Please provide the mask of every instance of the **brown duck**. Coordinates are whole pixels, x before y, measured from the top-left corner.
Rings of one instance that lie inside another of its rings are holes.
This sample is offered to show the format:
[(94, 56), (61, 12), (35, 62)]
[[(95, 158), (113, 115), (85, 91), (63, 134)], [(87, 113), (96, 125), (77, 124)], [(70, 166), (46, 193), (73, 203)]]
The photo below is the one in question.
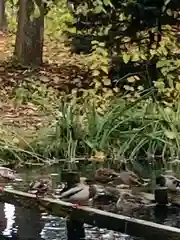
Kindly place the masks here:
[(106, 183), (111, 182), (119, 177), (119, 174), (113, 170), (108, 168), (100, 168), (96, 170), (94, 178), (97, 182), (105, 184)]
[(128, 187), (137, 186), (144, 186), (148, 184), (146, 183), (145, 183), (143, 179), (142, 179), (136, 174), (134, 172), (127, 169), (125, 163), (122, 163), (122, 168), (121, 166), (122, 171), (118, 174), (118, 183), (120, 184), (124, 184), (130, 186)]
[(29, 186), (29, 191), (27, 191), (33, 194), (36, 194), (36, 197), (43, 197), (50, 191), (52, 187), (52, 183), (50, 179), (41, 179), (39, 180), (35, 180), (31, 182)]
[(149, 201), (140, 196), (135, 196), (130, 193), (129, 193), (123, 192), (125, 193), (122, 193), (118, 200), (116, 204), (116, 208), (121, 211), (125, 212), (141, 208), (149, 204)]

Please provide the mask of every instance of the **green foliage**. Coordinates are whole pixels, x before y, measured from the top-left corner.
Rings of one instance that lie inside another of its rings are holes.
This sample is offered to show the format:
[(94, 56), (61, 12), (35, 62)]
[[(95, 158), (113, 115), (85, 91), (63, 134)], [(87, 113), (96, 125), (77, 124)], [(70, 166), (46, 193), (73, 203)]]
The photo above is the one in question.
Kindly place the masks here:
[[(67, 54), (69, 62), (78, 58), (90, 72), (92, 79), (87, 89), (79, 88), (72, 89), (72, 94), (59, 98), (56, 90), (48, 87), (48, 84), (40, 82), (36, 79), (30, 78), (23, 84), (14, 89), (14, 100), (20, 104), (32, 103), (44, 110), (52, 109), (54, 121), (50, 121), (49, 127), (40, 129), (30, 141), (26, 141), (22, 134), (16, 135), (12, 145), (12, 138), (6, 140), (2, 134), (0, 141), (0, 158), (17, 158), (21, 164), (23, 158), (31, 158), (40, 161), (54, 157), (59, 158), (65, 158), (71, 161), (74, 157), (83, 156), (91, 156), (97, 153), (101, 155), (116, 158), (123, 156), (130, 159), (142, 158), (148, 161), (153, 160), (153, 156), (158, 156), (164, 161), (171, 159), (179, 158), (180, 146), (180, 131), (178, 123), (180, 118), (179, 103), (179, 95), (180, 83), (179, 72), (180, 62), (178, 56), (179, 51), (178, 34), (176, 29), (163, 19), (178, 20), (179, 6), (175, 9), (171, 5), (173, 1), (158, 1), (152, 4), (152, 1), (134, 0), (125, 1), (103, 0), (74, 2), (74, 13), (68, 10), (65, 0), (58, 0), (48, 13), (45, 19), (45, 31), (46, 49), (48, 45), (54, 44), (55, 54), (61, 64), (65, 55), (61, 56), (57, 49), (61, 48), (60, 42), (64, 41), (67, 43), (67, 36), (88, 36), (91, 41), (90, 51), (78, 56)], [(10, 21), (10, 28), (16, 28), (12, 7), (8, 1), (8, 17)], [(115, 84), (109, 73), (114, 68), (117, 73)], [(120, 67), (113, 63), (114, 58), (118, 59)], [(144, 89), (148, 90), (150, 94), (146, 97)], [(149, 87), (154, 90), (152, 99)], [(48, 59), (49, 63), (54, 63), (52, 59)], [(60, 108), (57, 102), (61, 101)]]
[(150, 161), (155, 158), (149, 158), (149, 156), (159, 157), (165, 163), (172, 159), (179, 158), (180, 146), (180, 131), (178, 123), (180, 116), (179, 108), (173, 109), (159, 105), (158, 103), (153, 103), (149, 97), (132, 103), (128, 103), (122, 99), (117, 99), (110, 104), (106, 111), (102, 114), (98, 113), (95, 108), (84, 106), (83, 110), (79, 111), (79, 107), (76, 105), (63, 104), (59, 113), (59, 117), (55, 123), (50, 128), (43, 137), (41, 141), (38, 140), (38, 149), (42, 151), (38, 152), (46, 157), (53, 156), (71, 159), (75, 157), (82, 156), (89, 154), (91, 156), (97, 152), (101, 152), (113, 159), (122, 156), (132, 160), (142, 158), (145, 160)]
[(69, 12), (66, 5), (67, 4), (66, 0), (60, 0), (62, 1), (57, 1), (57, 4), (54, 5), (48, 13), (45, 19), (46, 28), (45, 29), (45, 37), (54, 41), (54, 40), (59, 41), (59, 39), (62, 39), (62, 36), (63, 32), (69, 31), (70, 32), (74, 32), (77, 30), (73, 27), (68, 27), (67, 23), (69, 22), (73, 23), (74, 20), (72, 16)]
[(28, 81), (28, 80), (21, 85), (23, 86), (18, 87), (14, 90), (13, 99), (13, 100), (19, 104), (26, 104), (31, 103), (37, 106), (43, 110), (49, 110), (53, 108), (53, 106), (57, 100), (57, 98), (56, 91), (53, 89), (47, 86), (47, 84), (43, 84), (41, 81), (35, 80)]
[[(131, 96), (130, 98), (134, 97), (134, 92), (130, 90), (132, 86), (129, 82), (128, 78), (135, 75), (141, 80), (133, 84), (142, 87), (153, 87), (157, 88), (158, 98), (167, 99), (168, 103), (170, 100), (168, 95), (172, 93), (172, 86), (175, 81), (179, 66), (177, 54), (179, 48), (178, 33), (174, 25), (178, 21), (179, 11), (180, 6), (177, 2), (171, 1), (133, 1), (107, 1), (98, 0), (81, 2), (72, 1), (74, 4), (74, 12), (71, 13), (74, 17), (73, 25), (82, 36), (90, 35), (96, 41), (92, 41), (92, 48), (91, 57), (93, 64), (88, 62), (89, 67), (93, 70), (95, 89), (102, 87), (102, 82), (106, 81), (108, 87), (111, 86), (111, 81), (108, 76), (107, 72), (111, 68), (119, 69), (115, 66), (110, 66), (111, 61), (114, 57), (119, 58), (119, 64), (124, 65), (123, 69), (130, 68), (132, 72), (130, 76), (123, 72), (118, 72), (119, 78), (124, 80), (122, 85), (118, 79), (118, 87), (123, 90), (125, 88), (127, 94)], [(163, 92), (157, 87), (163, 85), (158, 82), (164, 82), (167, 93)], [(168, 66), (161, 66), (164, 61), (168, 61)], [(104, 81), (102, 76), (103, 68), (105, 71), (105, 79)], [(104, 56), (103, 52), (107, 53)], [(172, 27), (168, 24), (173, 25)]]

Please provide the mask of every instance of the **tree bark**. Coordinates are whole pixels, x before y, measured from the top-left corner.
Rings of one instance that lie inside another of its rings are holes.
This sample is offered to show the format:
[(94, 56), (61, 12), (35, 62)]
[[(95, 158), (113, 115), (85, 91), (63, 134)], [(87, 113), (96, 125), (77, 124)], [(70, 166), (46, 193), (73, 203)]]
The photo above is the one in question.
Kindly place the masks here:
[(5, 0), (0, 0), (0, 31), (5, 32), (6, 31), (8, 27), (7, 20), (5, 12)]
[(19, 0), (18, 24), (18, 28), (16, 36), (15, 52), (14, 54), (17, 61), (23, 65), (28, 66), (38, 66), (42, 64), (43, 47), (44, 31), (44, 8), (43, 1), (41, 0)]

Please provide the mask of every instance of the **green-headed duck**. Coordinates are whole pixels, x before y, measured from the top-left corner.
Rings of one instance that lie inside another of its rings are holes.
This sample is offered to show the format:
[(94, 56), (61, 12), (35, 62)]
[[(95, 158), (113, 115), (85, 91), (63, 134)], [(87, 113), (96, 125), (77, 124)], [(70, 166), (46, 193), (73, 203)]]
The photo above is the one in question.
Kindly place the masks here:
[(87, 205), (90, 199), (92, 199), (96, 194), (96, 187), (93, 185), (88, 185), (87, 183), (87, 179), (85, 178), (81, 178), (80, 181), (80, 183), (78, 183), (73, 187), (67, 190), (62, 192), (59, 198), (64, 201), (70, 202), (73, 203), (73, 207), (77, 207), (79, 205)]
[(180, 180), (177, 178), (175, 176), (166, 174), (167, 175), (161, 175), (156, 178), (156, 184), (160, 186), (161, 187), (166, 187), (171, 191), (179, 191), (180, 189)]

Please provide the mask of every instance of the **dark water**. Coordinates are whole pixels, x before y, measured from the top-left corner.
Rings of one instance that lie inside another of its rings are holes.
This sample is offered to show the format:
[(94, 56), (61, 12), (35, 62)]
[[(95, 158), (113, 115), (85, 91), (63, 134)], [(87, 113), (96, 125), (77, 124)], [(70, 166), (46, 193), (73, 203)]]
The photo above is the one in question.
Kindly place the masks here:
[[(39, 240), (43, 239), (52, 240), (67, 240), (66, 227), (66, 219), (45, 214), (39, 212), (26, 209), (20, 207), (5, 203), (0, 203), (0, 239), (7, 239), (30, 240)], [(170, 207), (165, 209), (151, 208), (145, 211), (141, 212), (136, 212), (134, 216), (135, 217), (159, 223), (171, 226), (180, 227), (180, 209), (174, 207)], [(96, 227), (85, 225), (86, 240), (97, 240), (95, 239), (104, 240), (145, 240), (142, 239), (131, 237), (125, 234), (115, 232), (105, 229), (100, 229)], [(21, 177), (26, 181), (38, 176), (43, 176), (50, 173), (60, 172), (60, 167), (55, 167), (49, 168), (33, 169), (35, 170), (30, 169), (21, 173)]]
[[(21, 240), (25, 239), (32, 240), (38, 240), (42, 239), (49, 240), (67, 240), (66, 233), (66, 223), (65, 219), (53, 216), (47, 215), (42, 216), (39, 212), (21, 208), (22, 207), (16, 207), (10, 204), (4, 203), (6, 204), (0, 203), (0, 230), (1, 234), (0, 239), (16, 239)], [(99, 229), (96, 227), (92, 227), (85, 224), (86, 240), (93, 240), (97, 239), (104, 240), (133, 240), (133, 238), (128, 236), (124, 234), (118, 233), (104, 229)]]
[[(32, 240), (39, 240), (43, 239), (48, 240), (66, 240), (66, 220), (62, 218), (44, 214), (39, 213), (39, 212), (26, 209), (9, 204), (5, 203), (0, 203), (0, 239), (16, 239), (21, 240), (25, 239)], [(104, 240), (136, 240), (139, 238), (134, 238), (127, 235), (119, 233), (104, 229), (100, 229), (96, 227), (85, 225), (86, 240), (97, 240), (95, 239)], [(168, 225), (173, 226), (180, 227), (180, 212), (178, 208), (172, 207), (165, 210), (164, 213), (161, 210), (158, 214), (158, 210), (154, 209), (151, 212), (151, 220)]]

